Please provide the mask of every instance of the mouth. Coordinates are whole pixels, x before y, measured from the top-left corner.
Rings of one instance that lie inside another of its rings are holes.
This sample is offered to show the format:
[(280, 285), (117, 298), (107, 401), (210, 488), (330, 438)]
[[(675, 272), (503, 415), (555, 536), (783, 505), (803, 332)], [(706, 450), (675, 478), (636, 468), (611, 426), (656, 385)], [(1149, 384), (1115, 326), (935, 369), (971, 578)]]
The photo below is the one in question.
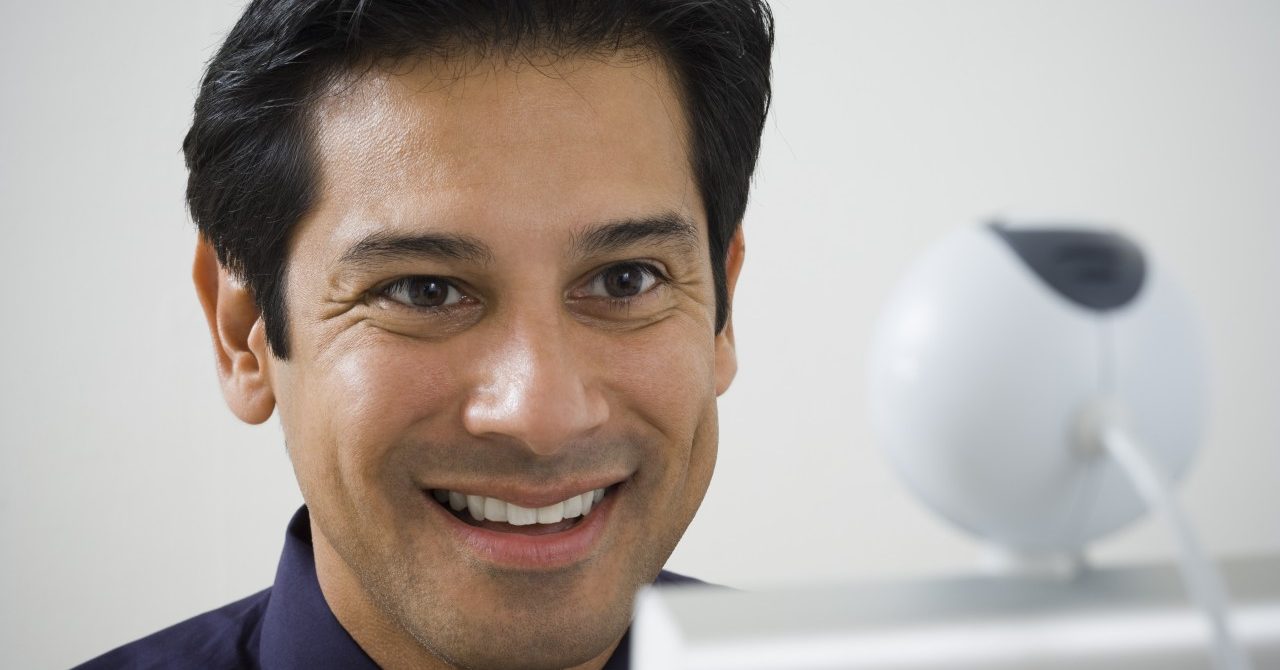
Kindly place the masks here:
[(434, 500), (458, 519), (471, 526), (499, 532), (529, 535), (542, 535), (566, 531), (575, 527), (586, 519), (599, 505), (607, 494), (618, 485), (595, 489), (572, 496), (560, 502), (537, 508), (525, 507), (493, 497), (462, 493), (441, 489), (432, 489), (428, 492)]
[(519, 569), (547, 569), (565, 567), (580, 562), (592, 554), (601, 537), (623, 484), (619, 483), (594, 489), (572, 495), (558, 502), (539, 507), (525, 506), (494, 497), (442, 489), (430, 489), (423, 491), (428, 505), (445, 518), (447, 527), (457, 542), (488, 562)]

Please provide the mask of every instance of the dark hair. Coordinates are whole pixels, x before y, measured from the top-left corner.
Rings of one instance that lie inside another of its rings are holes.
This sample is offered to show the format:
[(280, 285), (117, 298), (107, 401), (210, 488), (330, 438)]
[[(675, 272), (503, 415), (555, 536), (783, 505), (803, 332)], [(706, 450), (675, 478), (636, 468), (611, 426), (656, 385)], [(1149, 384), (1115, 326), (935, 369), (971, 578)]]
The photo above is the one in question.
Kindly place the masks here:
[(189, 210), (202, 236), (215, 248), (220, 263), (247, 283), (264, 318), (268, 343), (275, 356), (288, 358), (284, 292), (287, 244), (291, 229), (312, 207), (317, 189), (317, 172), (308, 113), (329, 82), (362, 66), (418, 55), (449, 55), (460, 48), (479, 53), (533, 46), (565, 53), (640, 46), (663, 58), (679, 87), (691, 133), (691, 166), (705, 206), (716, 295), (716, 333), (725, 326), (729, 309), (725, 272), (726, 247), (743, 218), (770, 97), (770, 59), (773, 41), (772, 15), (762, 0), (253, 0), (207, 67), (194, 108), (194, 119), (183, 145), (189, 176), (186, 196)]

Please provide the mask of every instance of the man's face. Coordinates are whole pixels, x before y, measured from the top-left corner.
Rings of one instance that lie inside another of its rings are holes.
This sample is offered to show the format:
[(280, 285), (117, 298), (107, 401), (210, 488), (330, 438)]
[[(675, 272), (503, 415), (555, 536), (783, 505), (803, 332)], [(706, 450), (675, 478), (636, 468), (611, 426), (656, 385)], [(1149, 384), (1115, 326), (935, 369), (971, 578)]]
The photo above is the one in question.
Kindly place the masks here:
[[(389, 665), (424, 661), (421, 652), (468, 667), (562, 667), (605, 657), (628, 623), (634, 589), (654, 578), (698, 508), (711, 477), (717, 443), (716, 400), (735, 370), (730, 333), (715, 333), (714, 292), (703, 206), (690, 169), (685, 117), (665, 65), (657, 59), (573, 57), (483, 62), (460, 73), (456, 63), (425, 61), (368, 74), (339, 88), (316, 109), (315, 130), (321, 176), (318, 203), (294, 231), (289, 254), (286, 293), (291, 351), (289, 361), (270, 359), (267, 371), (299, 482), (311, 513), (320, 583), (337, 616), (376, 659)], [(452, 510), (448, 493), (479, 500), (480, 511)]]

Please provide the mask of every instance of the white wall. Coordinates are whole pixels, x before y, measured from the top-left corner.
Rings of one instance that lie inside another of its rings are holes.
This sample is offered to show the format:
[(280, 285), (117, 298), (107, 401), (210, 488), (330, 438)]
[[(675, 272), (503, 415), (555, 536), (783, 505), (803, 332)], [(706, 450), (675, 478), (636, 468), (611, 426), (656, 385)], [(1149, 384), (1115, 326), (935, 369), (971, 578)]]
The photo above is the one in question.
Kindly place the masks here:
[[(722, 402), (721, 464), (703, 509), (669, 566), (707, 579), (746, 586), (796, 579), (906, 576), (971, 569), (979, 549), (910, 499), (877, 451), (865, 419), (864, 358), (871, 323), (888, 288), (922, 247), (946, 231), (998, 212), (1079, 213), (1124, 226), (1178, 274), (1202, 309), (1212, 362), (1214, 401), (1206, 446), (1182, 493), (1207, 545), (1217, 555), (1280, 551), (1280, 123), (1280, 3), (1137, 0), (819, 3), (777, 0), (776, 99), (746, 226), (749, 251), (735, 312), (742, 374)], [(287, 518), (300, 501), (276, 426), (242, 427), (221, 404), (203, 324), (187, 276), (194, 234), (181, 203), (185, 176), (179, 151), (201, 66), (238, 15), (240, 2), (237, 1), (6, 2), (0, 28), (0, 347), (6, 358), (0, 383), (0, 666), (58, 668), (270, 584)], [(1172, 548), (1159, 528), (1145, 522), (1100, 544), (1099, 562), (1166, 559)]]

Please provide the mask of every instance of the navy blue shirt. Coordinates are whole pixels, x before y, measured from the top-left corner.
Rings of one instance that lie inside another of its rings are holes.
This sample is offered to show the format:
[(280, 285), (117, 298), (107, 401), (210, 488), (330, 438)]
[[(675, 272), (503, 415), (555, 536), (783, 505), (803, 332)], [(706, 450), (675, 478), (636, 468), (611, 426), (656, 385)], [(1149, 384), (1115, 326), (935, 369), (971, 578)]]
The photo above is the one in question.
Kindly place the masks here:
[[(79, 666), (78, 670), (99, 670), (119, 668), (213, 669), (220, 668), (263, 668), (271, 670), (374, 669), (378, 667), (335, 618), (323, 596), (316, 576), (308, 511), (304, 505), (289, 523), (284, 547), (273, 586), (241, 600), (197, 616), (116, 649)], [(625, 670), (629, 669), (629, 630), (606, 665), (604, 670)], [(663, 571), (654, 584), (701, 583), (697, 580)]]

